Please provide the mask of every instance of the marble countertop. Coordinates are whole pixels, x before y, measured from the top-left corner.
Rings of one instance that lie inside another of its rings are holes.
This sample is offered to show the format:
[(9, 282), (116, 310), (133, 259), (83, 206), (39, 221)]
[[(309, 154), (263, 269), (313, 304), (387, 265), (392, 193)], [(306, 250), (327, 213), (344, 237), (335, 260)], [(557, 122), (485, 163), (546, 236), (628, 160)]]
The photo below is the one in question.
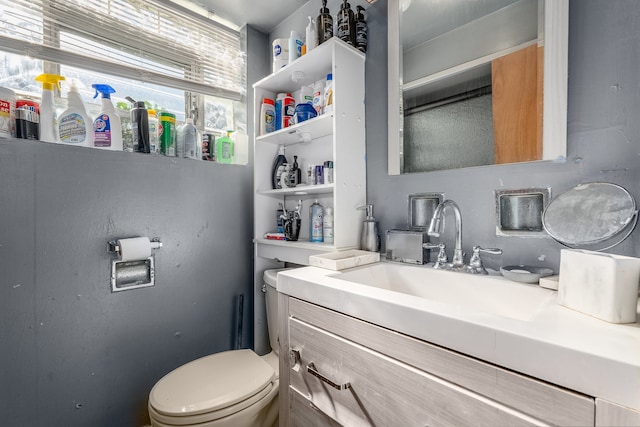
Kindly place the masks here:
[[(305, 267), (278, 273), (278, 291), (358, 318), (554, 384), (640, 411), (640, 324), (611, 324), (559, 305), (556, 300), (556, 292), (529, 285), (512, 282), (502, 277), (490, 278), (501, 286), (525, 287), (536, 292), (530, 303), (538, 304), (529, 316), (498, 315), (454, 304), (339, 279), (341, 275), (354, 269), (341, 272), (312, 267)], [(455, 281), (474, 280), (474, 287), (483, 288), (482, 278), (459, 273), (438, 271), (437, 274), (453, 275)], [(527, 305), (531, 301), (518, 301)]]

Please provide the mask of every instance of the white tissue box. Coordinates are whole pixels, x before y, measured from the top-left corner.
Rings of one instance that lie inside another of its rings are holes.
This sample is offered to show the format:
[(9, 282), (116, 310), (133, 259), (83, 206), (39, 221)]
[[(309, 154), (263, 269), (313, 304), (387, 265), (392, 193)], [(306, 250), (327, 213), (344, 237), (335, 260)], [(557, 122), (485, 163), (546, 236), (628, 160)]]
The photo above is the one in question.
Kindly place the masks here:
[(558, 303), (567, 307), (612, 323), (634, 323), (636, 320), (638, 296), (638, 288), (640, 281), (640, 258), (608, 254), (583, 250), (563, 249), (561, 255), (558, 289)]

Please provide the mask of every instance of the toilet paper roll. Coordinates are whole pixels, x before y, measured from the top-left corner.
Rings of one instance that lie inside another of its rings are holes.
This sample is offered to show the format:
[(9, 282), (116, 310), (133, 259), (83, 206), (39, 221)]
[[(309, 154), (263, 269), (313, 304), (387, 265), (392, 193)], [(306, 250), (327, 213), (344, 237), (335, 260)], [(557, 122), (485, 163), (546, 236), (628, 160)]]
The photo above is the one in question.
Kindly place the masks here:
[(151, 254), (152, 245), (148, 237), (137, 237), (135, 238), (131, 238), (118, 240), (119, 251), (121, 260), (124, 261), (139, 260), (148, 258)]

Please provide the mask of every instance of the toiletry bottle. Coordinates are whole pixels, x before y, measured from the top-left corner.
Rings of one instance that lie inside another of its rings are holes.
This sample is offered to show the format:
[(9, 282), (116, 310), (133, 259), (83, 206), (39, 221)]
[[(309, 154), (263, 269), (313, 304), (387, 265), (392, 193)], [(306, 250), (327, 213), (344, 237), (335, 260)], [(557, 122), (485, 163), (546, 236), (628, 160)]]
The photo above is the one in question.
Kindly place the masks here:
[(62, 143), (88, 147), (93, 147), (93, 121), (89, 116), (80, 95), (76, 80), (69, 80), (68, 103), (68, 108), (59, 116), (58, 126), (59, 138)]
[(288, 51), (289, 59), (289, 64), (293, 63), (297, 59), (301, 56), (302, 43), (302, 39), (299, 33), (295, 31), (291, 31), (290, 36), (288, 40), (288, 45), (289, 53)]
[(3, 87), (0, 87), (0, 138), (10, 138), (16, 136), (15, 110), (16, 108), (16, 93), (11, 89)]
[(333, 208), (327, 207), (324, 213), (323, 220), (323, 239), (325, 243), (334, 243), (334, 223)]
[(57, 88), (60, 93), (60, 81), (66, 79), (62, 76), (53, 74), (40, 74), (34, 79), (42, 84), (42, 98), (40, 106), (40, 140), (42, 141), (54, 143), (59, 142), (58, 135), (57, 117), (54, 106), (54, 89)]
[(306, 27), (305, 37), (306, 53), (310, 52), (311, 50), (315, 48), (317, 43), (316, 28), (316, 24), (312, 17), (308, 16), (309, 21)]
[(283, 104), (283, 100), (286, 95), (286, 93), (279, 93), (276, 95), (275, 106), (274, 105), (275, 113), (275, 130), (279, 130), (282, 129), (282, 122)]
[(115, 108), (111, 101), (110, 95), (116, 91), (109, 85), (105, 84), (93, 84), (92, 86), (96, 91), (94, 98), (101, 94), (101, 110), (93, 123), (93, 139), (95, 148), (107, 149), (117, 151), (123, 151), (122, 132), (120, 118), (116, 112)]
[(323, 242), (323, 208), (316, 199), (310, 207), (309, 212), (309, 238), (310, 242)]
[(276, 124), (275, 122), (276, 118), (275, 109), (275, 104), (273, 99), (267, 98), (263, 98), (260, 115), (260, 135), (264, 135), (271, 132), (275, 131)]
[(291, 169), (292, 173), (295, 173), (295, 181), (296, 185), (302, 183), (302, 178), (301, 168), (300, 168), (297, 160), (298, 156), (294, 154), (294, 161)]
[(367, 26), (363, 12), (364, 8), (359, 5), (356, 7), (357, 11), (355, 22), (355, 27), (356, 33), (355, 44), (356, 48), (366, 54), (367, 48)]
[(324, 89), (323, 100), (323, 114), (329, 114), (333, 113), (333, 92), (334, 86), (333, 84), (332, 73), (327, 74), (327, 79), (326, 84)]
[(283, 129), (292, 125), (291, 120), (295, 113), (295, 109), (296, 105), (295, 100), (291, 94), (288, 92), (282, 100), (282, 124), (281, 128)]
[(314, 83), (312, 104), (318, 115), (323, 114), (324, 96), (324, 89), (325, 83), (322, 79)]
[(311, 86), (302, 86), (300, 91), (299, 100), (298, 104), (307, 103), (314, 105), (313, 104), (313, 87)]
[(328, 8), (326, 7), (327, 3), (327, 0), (322, 0), (323, 6), (320, 10), (320, 12), (316, 20), (317, 28), (317, 45), (319, 45), (333, 37), (333, 19)]
[(199, 159), (197, 145), (198, 147), (198, 131), (196, 127), (193, 122), (193, 118), (190, 117), (186, 119), (186, 121), (181, 127), (180, 131), (182, 142), (182, 157), (192, 159)]
[(355, 21), (353, 12), (347, 0), (343, 0), (340, 10), (337, 17), (337, 36), (343, 41), (355, 47)]
[(132, 125), (133, 152), (150, 153), (148, 113), (146, 105), (144, 101), (138, 101), (133, 103), (133, 107), (130, 112)]
[(228, 130), (227, 135), (217, 139), (216, 144), (216, 161), (220, 163), (224, 163), (229, 164), (233, 163), (234, 151), (234, 143), (231, 137), (233, 130)]
[(380, 250), (380, 239), (378, 225), (373, 214), (373, 204), (369, 204), (364, 207), (360, 207), (359, 209), (366, 208), (366, 218), (363, 223), (361, 238), (361, 249), (366, 251), (377, 252)]
[(156, 113), (156, 111), (152, 109), (147, 109), (148, 117), (149, 141), (150, 153), (155, 154), (160, 153), (159, 130), (159, 122)]
[[(164, 111), (160, 111), (158, 114), (158, 132), (160, 144), (160, 150), (163, 155), (170, 157), (176, 157), (176, 127), (175, 129), (176, 118), (175, 114)], [(147, 115), (147, 121), (148, 119), (148, 113)], [(134, 149), (135, 151), (135, 144)]]
[(281, 188), (280, 179), (278, 172), (280, 168), (283, 164), (287, 163), (287, 160), (285, 156), (285, 148), (283, 145), (279, 145), (279, 150), (277, 155), (274, 160), (272, 168), (271, 183), (272, 189), (276, 189)]

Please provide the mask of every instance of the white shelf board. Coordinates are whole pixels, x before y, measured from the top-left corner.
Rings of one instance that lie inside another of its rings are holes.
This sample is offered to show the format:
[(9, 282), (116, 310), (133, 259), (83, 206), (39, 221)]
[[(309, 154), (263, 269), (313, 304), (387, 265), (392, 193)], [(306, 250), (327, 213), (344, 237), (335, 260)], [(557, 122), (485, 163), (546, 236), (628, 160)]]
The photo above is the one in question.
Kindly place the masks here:
[(324, 194), (333, 193), (335, 185), (332, 182), (331, 184), (309, 185), (300, 185), (293, 188), (280, 189), (258, 190), (256, 192), (257, 194), (262, 195), (277, 197), (292, 195)]
[(331, 243), (315, 242), (311, 242), (308, 240), (288, 241), (265, 239), (262, 238), (258, 239), (254, 239), (256, 243), (261, 244), (286, 247), (289, 248), (310, 249), (325, 252), (331, 252), (336, 250), (335, 246)]
[(290, 145), (305, 142), (309, 142), (314, 139), (317, 139), (332, 134), (333, 130), (333, 114), (326, 114), (305, 121), (274, 132), (259, 136), (255, 139), (259, 143), (268, 143), (280, 145)]

